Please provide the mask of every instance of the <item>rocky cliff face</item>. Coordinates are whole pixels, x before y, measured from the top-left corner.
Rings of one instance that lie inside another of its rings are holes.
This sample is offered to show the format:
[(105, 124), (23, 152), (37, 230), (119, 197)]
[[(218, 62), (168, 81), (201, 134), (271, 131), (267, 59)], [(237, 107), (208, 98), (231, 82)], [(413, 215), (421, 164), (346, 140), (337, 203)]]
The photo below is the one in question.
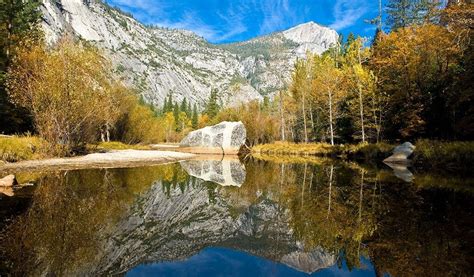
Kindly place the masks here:
[(235, 44), (217, 45), (211, 44), (190, 31), (147, 27), (141, 24), (131, 17), (116, 10), (97, 0), (43, 0), (43, 25), (48, 43), (55, 43), (63, 34), (68, 33), (94, 43), (99, 46), (112, 61), (116, 72), (127, 83), (136, 87), (147, 101), (159, 107), (168, 93), (172, 92), (175, 100), (180, 101), (185, 98), (202, 106), (209, 97), (211, 88), (219, 88), (221, 101), (225, 105), (233, 105), (255, 99), (260, 100), (266, 95), (272, 96), (276, 91), (288, 83), (295, 59), (304, 56), (306, 51), (322, 53), (337, 41), (338, 35), (335, 31), (312, 22), (300, 25), (286, 31)]

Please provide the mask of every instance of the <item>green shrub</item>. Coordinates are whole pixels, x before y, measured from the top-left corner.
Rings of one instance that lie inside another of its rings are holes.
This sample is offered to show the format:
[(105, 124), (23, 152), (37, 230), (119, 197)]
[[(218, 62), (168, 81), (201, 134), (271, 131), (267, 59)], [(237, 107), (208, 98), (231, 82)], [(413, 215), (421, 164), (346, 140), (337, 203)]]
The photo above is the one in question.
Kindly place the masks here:
[(29, 136), (23, 137), (0, 137), (0, 160), (8, 162), (19, 162), (17, 161), (36, 159), (44, 157), (44, 151), (47, 147), (45, 141), (37, 137)]

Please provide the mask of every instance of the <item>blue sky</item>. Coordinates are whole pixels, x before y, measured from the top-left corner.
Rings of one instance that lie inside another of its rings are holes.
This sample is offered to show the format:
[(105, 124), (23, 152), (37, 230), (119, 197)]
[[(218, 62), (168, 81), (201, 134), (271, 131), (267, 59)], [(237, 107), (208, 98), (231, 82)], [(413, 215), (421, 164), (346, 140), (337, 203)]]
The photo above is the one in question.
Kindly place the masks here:
[(193, 31), (213, 43), (222, 43), (240, 41), (286, 29), (299, 24), (311, 21), (333, 28), (345, 35), (352, 32), (361, 36), (371, 37), (375, 31), (375, 27), (364, 22), (364, 20), (375, 18), (378, 12), (378, 1), (374, 0), (245, 0), (239, 1), (233, 0), (106, 0), (106, 2), (134, 15), (134, 17), (143, 23), (156, 25), (164, 27), (179, 28)]

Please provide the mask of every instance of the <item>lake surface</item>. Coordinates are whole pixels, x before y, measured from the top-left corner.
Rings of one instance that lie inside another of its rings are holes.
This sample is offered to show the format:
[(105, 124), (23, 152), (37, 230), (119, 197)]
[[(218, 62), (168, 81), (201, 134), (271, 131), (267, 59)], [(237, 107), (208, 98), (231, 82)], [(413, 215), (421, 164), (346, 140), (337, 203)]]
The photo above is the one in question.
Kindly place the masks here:
[(63, 171), (17, 172), (20, 184), (32, 184), (0, 196), (0, 226), (1, 230), (0, 275), (33, 276), (50, 274), (60, 276), (85, 275), (174, 276), (463, 276), (472, 276), (474, 272), (474, 179), (470, 176), (449, 176), (445, 174), (413, 173), (403, 168), (376, 167), (325, 159), (259, 157), (243, 161), (233, 160), (206, 159), (165, 165), (120, 169), (98, 169)]

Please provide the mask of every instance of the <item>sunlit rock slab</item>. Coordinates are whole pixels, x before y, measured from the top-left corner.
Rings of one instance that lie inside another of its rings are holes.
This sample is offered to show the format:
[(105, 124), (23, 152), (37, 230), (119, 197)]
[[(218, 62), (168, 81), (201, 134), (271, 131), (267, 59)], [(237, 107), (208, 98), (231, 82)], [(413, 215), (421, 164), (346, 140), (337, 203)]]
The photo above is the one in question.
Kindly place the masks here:
[(246, 141), (246, 130), (244, 124), (241, 122), (229, 122), (225, 121), (215, 125), (196, 130), (188, 134), (180, 143), (180, 147), (186, 148), (189, 152), (196, 153), (208, 153), (237, 154)]

